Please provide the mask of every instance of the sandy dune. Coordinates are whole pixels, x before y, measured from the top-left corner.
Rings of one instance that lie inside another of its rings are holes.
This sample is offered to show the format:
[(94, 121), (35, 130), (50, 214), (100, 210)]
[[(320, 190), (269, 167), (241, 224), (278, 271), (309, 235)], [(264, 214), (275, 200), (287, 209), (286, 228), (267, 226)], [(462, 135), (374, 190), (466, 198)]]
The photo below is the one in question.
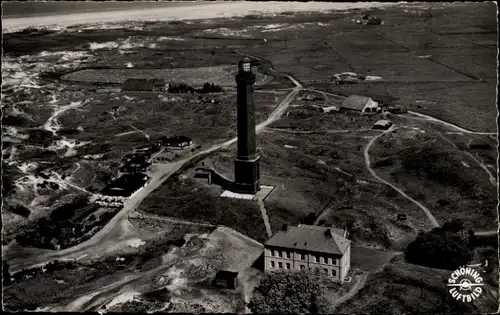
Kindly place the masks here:
[(3, 18), (3, 33), (12, 32), (29, 27), (53, 26), (64, 27), (80, 24), (97, 23), (110, 23), (128, 21), (152, 21), (159, 20), (163, 21), (176, 20), (190, 20), (240, 16), (251, 14), (270, 14), (288, 11), (298, 12), (317, 11), (340, 10), (388, 5), (387, 3), (373, 2), (343, 3), (311, 2), (250, 2), (216, 2), (212, 4), (203, 4), (197, 3), (176, 7), (141, 9), (123, 11), (107, 12), (94, 12), (74, 14), (29, 17), (21, 18)]

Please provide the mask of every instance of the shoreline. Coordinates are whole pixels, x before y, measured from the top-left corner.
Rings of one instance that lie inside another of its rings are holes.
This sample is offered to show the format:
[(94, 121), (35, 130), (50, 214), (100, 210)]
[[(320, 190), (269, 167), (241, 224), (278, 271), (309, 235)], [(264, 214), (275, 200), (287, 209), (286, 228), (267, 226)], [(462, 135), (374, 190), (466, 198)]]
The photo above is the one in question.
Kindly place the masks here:
[[(128, 2), (118, 3), (114, 1), (107, 3), (92, 2), (88, 3), (82, 2), (71, 3), (71, 5), (78, 5), (83, 4), (91, 7), (86, 8), (70, 7), (64, 6), (65, 2), (61, 3), (62, 7), (57, 9), (63, 9), (59, 11), (54, 10), (54, 8), (43, 8), (43, 6), (39, 8), (25, 8), (29, 12), (11, 13), (5, 14), (5, 11), (16, 11), (24, 9), (22, 8), (8, 9), (3, 8), (3, 19), (24, 19), (44, 17), (64, 16), (67, 15), (107, 12), (148, 9), (155, 5), (155, 9), (180, 6), (187, 6), (209, 4), (209, 2), (197, 0), (191, 1), (176, 1), (154, 2), (145, 1), (143, 2)], [(7, 3), (2, 6), (4, 7), (8, 4), (13, 7), (13, 3)], [(47, 11), (47, 9), (52, 9), (52, 11)], [(24, 3), (20, 3), (21, 7)]]
[[(67, 27), (82, 24), (98, 24), (128, 22), (188, 20), (198, 20), (220, 18), (240, 17), (251, 14), (259, 14), (266, 15), (284, 12), (311, 12), (342, 11), (352, 9), (360, 9), (393, 5), (397, 3), (375, 2), (292, 2), (223, 2), (217, 1), (215, 2), (189, 2), (185, 3), (173, 2), (174, 6), (170, 6), (158, 8), (123, 10), (115, 10), (100, 12), (93, 12), (66, 14), (59, 14), (47, 16), (17, 17), (4, 17), (2, 29), (4, 34), (18, 31), (30, 27)], [(110, 16), (109, 12), (116, 13)], [(209, 11), (206, 6), (210, 6)]]

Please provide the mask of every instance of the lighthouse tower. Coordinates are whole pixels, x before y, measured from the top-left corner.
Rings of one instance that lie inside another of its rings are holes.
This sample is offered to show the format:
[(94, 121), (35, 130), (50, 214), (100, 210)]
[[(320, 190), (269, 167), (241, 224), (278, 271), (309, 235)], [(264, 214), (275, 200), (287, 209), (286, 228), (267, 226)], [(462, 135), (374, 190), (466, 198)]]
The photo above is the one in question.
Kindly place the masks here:
[(254, 99), (253, 95), (254, 91), (255, 75), (252, 73), (250, 59), (246, 57), (239, 63), (237, 76), (236, 74), (237, 90), (237, 156), (234, 162), (235, 170), (235, 186), (233, 190), (240, 193), (253, 194), (257, 193), (260, 189), (260, 180), (259, 157), (256, 150), (255, 121), (254, 106)]

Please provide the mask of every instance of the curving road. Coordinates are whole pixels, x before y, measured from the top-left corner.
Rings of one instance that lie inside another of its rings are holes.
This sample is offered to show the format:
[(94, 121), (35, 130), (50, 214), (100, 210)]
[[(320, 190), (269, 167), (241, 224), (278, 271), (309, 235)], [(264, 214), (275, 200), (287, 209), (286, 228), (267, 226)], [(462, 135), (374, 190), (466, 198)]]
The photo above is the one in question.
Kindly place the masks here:
[(495, 132), (478, 132), (469, 130), (458, 126), (453, 124), (439, 119), (431, 116), (411, 111), (407, 112), (412, 115), (417, 116), (426, 120), (436, 122), (457, 130), (464, 133), (474, 134), (481, 135), (496, 135), (499, 133)]
[(370, 160), (369, 151), (371, 147), (375, 142), (379, 138), (384, 135), (389, 133), (397, 129), (393, 124), (389, 129), (378, 135), (372, 138), (366, 146), (364, 150), (364, 154), (366, 166), (367, 170), (371, 173), (372, 176), (382, 183), (390, 187), (396, 191), (402, 196), (416, 205), (424, 212), (431, 224), (435, 227), (439, 227), (439, 224), (429, 209), (427, 208), (419, 202), (409, 196), (400, 189), (395, 186), (389, 182), (377, 175), (375, 171), (372, 169)]

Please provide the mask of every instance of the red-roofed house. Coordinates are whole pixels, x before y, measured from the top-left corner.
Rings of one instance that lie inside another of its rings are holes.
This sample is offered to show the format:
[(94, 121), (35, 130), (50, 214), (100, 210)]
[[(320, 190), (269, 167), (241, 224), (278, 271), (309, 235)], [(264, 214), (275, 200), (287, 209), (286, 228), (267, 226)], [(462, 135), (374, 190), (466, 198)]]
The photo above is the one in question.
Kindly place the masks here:
[(350, 259), (351, 243), (347, 238), (347, 231), (336, 228), (300, 224), (297, 226), (286, 226), (271, 237), (265, 244), (265, 250), (264, 255), (266, 272), (280, 269), (291, 270), (313, 269), (318, 268), (333, 279), (343, 282), (350, 268)]

